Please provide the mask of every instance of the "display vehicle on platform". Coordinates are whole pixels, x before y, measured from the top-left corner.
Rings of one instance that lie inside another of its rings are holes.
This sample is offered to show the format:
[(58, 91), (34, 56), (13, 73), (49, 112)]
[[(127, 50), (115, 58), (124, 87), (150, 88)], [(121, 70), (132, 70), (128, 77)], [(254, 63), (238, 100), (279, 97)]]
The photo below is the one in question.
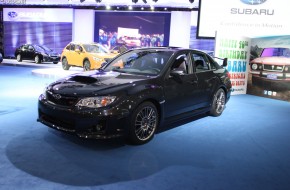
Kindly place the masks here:
[(43, 45), (29, 44), (25, 44), (23, 45), (22, 45), (15, 50), (15, 56), (18, 62), (22, 62), (22, 60), (33, 60), (36, 62), (34, 63), (48, 62), (52, 62), (55, 64), (57, 64), (60, 60), (60, 54), (47, 47)]
[(223, 66), (219, 65), (211, 56), (201, 51), (189, 49), (169, 47), (159, 47), (157, 48), (142, 48), (129, 50), (110, 61), (97, 70), (74, 74), (50, 84), (39, 97), (38, 106), (38, 121), (52, 128), (65, 132), (75, 134), (81, 137), (102, 139), (123, 136), (135, 144), (144, 144), (152, 139), (156, 131), (163, 128), (165, 124), (177, 121), (203, 113), (207, 113), (213, 116), (221, 115), (230, 97), (231, 91), (231, 83), (228, 72), (225, 68), (228, 59), (223, 60)]
[(64, 70), (69, 70), (70, 66), (81, 67), (86, 71), (87, 71), (100, 68), (102, 63), (107, 61), (115, 57), (117, 54), (113, 52), (114, 53), (111, 52), (106, 48), (100, 44), (96, 43), (85, 43), (71, 42), (64, 48), (62, 53), (61, 56), (62, 66)]

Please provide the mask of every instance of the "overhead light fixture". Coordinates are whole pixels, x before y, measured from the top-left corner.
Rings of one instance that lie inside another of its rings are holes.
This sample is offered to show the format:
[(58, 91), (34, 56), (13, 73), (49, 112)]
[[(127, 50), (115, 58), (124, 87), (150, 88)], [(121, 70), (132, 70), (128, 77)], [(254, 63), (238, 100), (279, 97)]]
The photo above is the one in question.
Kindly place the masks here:
[(193, 3), (195, 1), (193, 0), (189, 0), (190, 3)]
[(80, 3), (82, 3), (86, 0), (80, 0)]
[(131, 5), (127, 8), (130, 10), (134, 9), (133, 8)]
[(152, 0), (156, 3), (158, 0)]
[(144, 3), (147, 4), (147, 0), (143, 0)]
[(103, 1), (101, 0), (94, 0), (98, 3), (101, 3)]
[(132, 0), (133, 3), (137, 3), (139, 1), (137, 0)]

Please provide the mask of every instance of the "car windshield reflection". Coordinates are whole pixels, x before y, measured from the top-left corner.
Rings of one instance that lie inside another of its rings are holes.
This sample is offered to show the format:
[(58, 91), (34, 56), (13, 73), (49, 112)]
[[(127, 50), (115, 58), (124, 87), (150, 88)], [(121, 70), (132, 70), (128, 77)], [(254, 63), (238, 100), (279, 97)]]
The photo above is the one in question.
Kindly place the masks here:
[(144, 51), (132, 50), (120, 56), (111, 62), (106, 66), (105, 71), (112, 71), (126, 73), (142, 75), (157, 75), (162, 71), (169, 59), (173, 53), (172, 52), (158, 51)]
[(282, 57), (288, 57), (289, 59), (290, 55), (290, 49), (288, 48), (265, 48), (262, 53), (261, 56), (262, 57), (271, 57), (275, 56)]
[(110, 53), (109, 50), (108, 50), (104, 47), (100, 45), (94, 44), (84, 44), (83, 46), (86, 52), (93, 53)]

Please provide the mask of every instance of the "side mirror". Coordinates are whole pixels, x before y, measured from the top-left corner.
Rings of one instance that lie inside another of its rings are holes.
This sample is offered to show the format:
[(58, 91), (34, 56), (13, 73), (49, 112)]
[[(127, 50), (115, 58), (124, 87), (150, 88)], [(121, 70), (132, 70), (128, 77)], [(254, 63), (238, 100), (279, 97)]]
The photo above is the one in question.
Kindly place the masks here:
[(172, 78), (175, 79), (177, 82), (182, 83), (181, 75), (184, 73), (181, 71), (176, 70), (172, 70), (170, 73), (170, 76), (174, 77)]
[(224, 58), (223, 61), (223, 62), (222, 66), (225, 67), (227, 66), (228, 62), (228, 58)]

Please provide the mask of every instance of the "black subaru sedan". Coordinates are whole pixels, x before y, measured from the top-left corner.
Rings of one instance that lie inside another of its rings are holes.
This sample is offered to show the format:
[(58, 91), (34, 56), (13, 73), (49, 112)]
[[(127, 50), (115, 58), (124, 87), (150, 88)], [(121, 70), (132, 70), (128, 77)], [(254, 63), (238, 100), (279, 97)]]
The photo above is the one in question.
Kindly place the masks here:
[(30, 44), (25, 44), (23, 45), (22, 45), (15, 50), (15, 56), (18, 62), (22, 62), (22, 60), (33, 60), (36, 62), (34, 63), (48, 62), (52, 62), (55, 64), (57, 64), (60, 60), (60, 54), (47, 47), (42, 45)]
[(226, 58), (222, 66), (221, 66), (209, 55), (201, 51), (189, 49), (166, 47), (161, 47), (157, 48), (143, 48), (130, 50), (118, 56), (97, 70), (75, 74), (59, 80), (47, 86), (44, 93), (39, 96), (38, 111), (39, 115), (38, 120), (49, 127), (65, 132), (72, 133), (85, 138), (110, 138), (124, 136), (130, 140), (133, 144), (144, 144), (152, 139), (156, 131), (164, 126), (165, 123), (179, 120), (199, 114), (203, 113), (207, 113), (213, 116), (217, 116), (221, 115), (230, 96), (231, 92), (231, 83), (227, 71), (223, 66), (226, 66)]

